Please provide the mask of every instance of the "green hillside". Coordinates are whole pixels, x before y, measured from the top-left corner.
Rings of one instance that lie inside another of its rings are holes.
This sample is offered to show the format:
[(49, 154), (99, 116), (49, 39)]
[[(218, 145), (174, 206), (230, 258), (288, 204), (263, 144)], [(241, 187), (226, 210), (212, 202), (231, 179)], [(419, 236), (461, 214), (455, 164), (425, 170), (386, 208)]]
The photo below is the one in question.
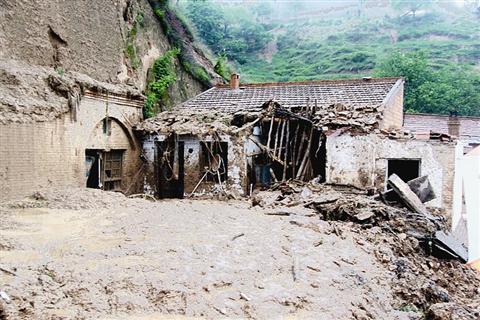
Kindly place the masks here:
[[(477, 1), (461, 6), (449, 2), (411, 1), (299, 1), (295, 2), (255, 1), (230, 2), (220, 1), (185, 1), (171, 3), (190, 25), (200, 41), (212, 50), (213, 57), (221, 62), (227, 58), (233, 69), (240, 73), (244, 82), (293, 81), (315, 79), (349, 78), (375, 75), (382, 76), (403, 76), (407, 79), (406, 108), (413, 111), (446, 113), (454, 111), (460, 114), (480, 115), (480, 18)], [(225, 77), (227, 72), (221, 67)]]

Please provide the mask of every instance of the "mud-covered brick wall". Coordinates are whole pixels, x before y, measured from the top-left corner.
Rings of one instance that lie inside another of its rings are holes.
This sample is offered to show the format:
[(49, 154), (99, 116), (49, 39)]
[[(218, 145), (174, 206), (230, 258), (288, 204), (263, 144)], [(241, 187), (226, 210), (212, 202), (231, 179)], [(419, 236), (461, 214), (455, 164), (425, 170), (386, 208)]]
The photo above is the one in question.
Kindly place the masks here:
[[(109, 97), (107, 106), (107, 100), (105, 96), (91, 94), (83, 97), (77, 111), (76, 119), (70, 112), (52, 121), (27, 123), (13, 123), (0, 125), (0, 193), (0, 199), (6, 199), (22, 197), (40, 188), (50, 186), (86, 186), (85, 149), (122, 149), (126, 150), (124, 155), (122, 189), (134, 192), (140, 185), (135, 183), (136, 175), (140, 165), (140, 156), (141, 146), (131, 132), (131, 124), (138, 122), (142, 119), (141, 104), (131, 101)], [(111, 136), (103, 136), (103, 120), (107, 114), (112, 120)]]
[[(184, 142), (184, 193), (191, 193), (202, 177), (202, 172), (200, 166), (201, 141), (212, 141), (212, 137), (204, 137), (200, 138), (196, 136), (182, 135), (178, 140)], [(242, 183), (243, 179), (243, 140), (226, 135), (219, 136), (223, 142), (227, 142), (228, 147), (227, 154), (228, 165), (227, 166), (227, 181), (226, 185), (228, 189), (238, 195), (243, 195)], [(143, 153), (146, 158), (146, 166), (144, 172), (144, 192), (153, 195), (157, 192), (156, 162), (158, 161), (157, 155), (156, 142), (165, 140), (165, 135), (159, 133), (147, 135), (142, 138), (143, 144)], [(197, 189), (198, 192), (204, 190), (208, 192), (214, 184), (203, 182)]]
[(427, 206), (442, 207), (448, 211), (452, 210), (452, 198), (454, 167), (454, 153), (455, 145), (451, 143), (432, 142), (416, 140), (393, 140), (373, 134), (362, 136), (353, 136), (346, 134), (334, 137), (327, 137), (327, 166), (326, 170), (327, 182), (331, 183), (348, 184), (361, 188), (375, 187), (379, 190), (384, 190), (387, 176), (387, 169), (388, 159), (421, 159), (420, 175), (427, 175), (438, 198), (428, 202)]

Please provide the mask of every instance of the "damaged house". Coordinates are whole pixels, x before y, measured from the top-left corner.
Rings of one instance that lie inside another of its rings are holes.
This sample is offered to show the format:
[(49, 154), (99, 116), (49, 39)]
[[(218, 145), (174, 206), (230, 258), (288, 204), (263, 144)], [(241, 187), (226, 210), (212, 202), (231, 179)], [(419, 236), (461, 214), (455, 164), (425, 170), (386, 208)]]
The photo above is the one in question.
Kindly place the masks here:
[(173, 111), (161, 113), (154, 118), (146, 120), (134, 129), (143, 141), (145, 184), (145, 192), (164, 198), (227, 192), (234, 195), (248, 195), (254, 190), (268, 187), (272, 182), (293, 179), (306, 181), (316, 178), (321, 182), (352, 186), (357, 188), (387, 191), (387, 178), (394, 173), (406, 182), (427, 174), (436, 196), (428, 205), (451, 208), (454, 164), (454, 144), (450, 139), (418, 140), (403, 130), (403, 78), (393, 78), (312, 81), (285, 83), (240, 84), (238, 75), (233, 75), (229, 85), (218, 85), (185, 102)]
[[(40, 188), (51, 186), (61, 187), (65, 186), (98, 188), (128, 193), (134, 192), (136, 187), (136, 174), (140, 165), (141, 145), (132, 132), (132, 126), (143, 119), (143, 98), (139, 91), (124, 85), (113, 85), (97, 81), (84, 75), (76, 74), (60, 75), (45, 68), (30, 67), (29, 72), (22, 73), (10, 71), (11, 65), (5, 65), (3, 71), (8, 81), (0, 89), (0, 172), (0, 199), (6, 199), (25, 195)], [(34, 83), (42, 95), (38, 97), (26, 84)]]

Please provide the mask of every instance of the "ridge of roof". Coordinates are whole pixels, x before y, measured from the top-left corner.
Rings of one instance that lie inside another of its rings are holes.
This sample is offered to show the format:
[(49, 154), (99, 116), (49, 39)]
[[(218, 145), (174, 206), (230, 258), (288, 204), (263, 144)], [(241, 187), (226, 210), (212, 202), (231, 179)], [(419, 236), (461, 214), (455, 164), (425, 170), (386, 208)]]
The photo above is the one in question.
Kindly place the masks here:
[[(282, 86), (311, 85), (338, 85), (361, 84), (375, 83), (390, 82), (395, 82), (404, 78), (400, 77), (383, 77), (381, 78), (365, 78), (343, 79), (332, 79), (314, 80), (310, 80), (293, 82), (274, 82), (252, 83), (240, 83), (240, 88), (254, 88)], [(230, 84), (218, 84), (213, 88), (230, 88)]]

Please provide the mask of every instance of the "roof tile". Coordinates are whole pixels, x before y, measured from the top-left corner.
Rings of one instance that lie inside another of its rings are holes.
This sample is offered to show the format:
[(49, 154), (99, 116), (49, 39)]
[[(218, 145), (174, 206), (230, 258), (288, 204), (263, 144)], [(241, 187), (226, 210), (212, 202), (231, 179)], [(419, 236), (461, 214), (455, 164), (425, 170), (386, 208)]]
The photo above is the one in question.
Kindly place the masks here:
[(234, 90), (228, 86), (222, 85), (212, 88), (183, 103), (179, 108), (199, 110), (209, 110), (214, 109), (226, 112), (253, 111), (260, 109), (263, 104), (270, 100), (275, 100), (286, 108), (302, 107), (306, 105), (308, 100), (312, 103), (316, 102), (318, 106), (335, 104), (339, 103), (348, 106), (377, 106), (381, 104), (399, 78), (370, 78), (368, 79), (332, 80), (308, 81), (304, 82), (247, 84), (241, 85), (239, 89)]

